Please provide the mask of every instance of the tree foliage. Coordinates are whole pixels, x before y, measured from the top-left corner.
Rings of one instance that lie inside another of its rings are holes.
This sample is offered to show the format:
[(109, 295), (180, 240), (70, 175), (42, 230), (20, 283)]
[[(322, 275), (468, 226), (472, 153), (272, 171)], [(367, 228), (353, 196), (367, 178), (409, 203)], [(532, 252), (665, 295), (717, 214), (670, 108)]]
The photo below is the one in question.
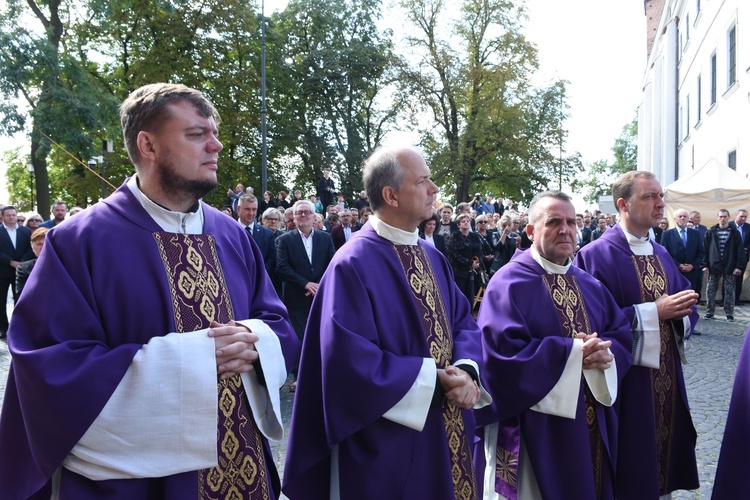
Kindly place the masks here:
[(418, 33), (408, 38), (417, 58), (405, 73), (404, 80), (414, 96), (413, 107), (419, 111), (426, 109), (434, 122), (419, 128), (435, 178), (448, 193), (454, 193), (457, 201), (467, 201), (472, 191), (491, 191), (527, 201), (534, 193), (547, 186), (557, 169), (574, 163), (556, 163), (549, 149), (563, 138), (564, 82), (560, 82), (547, 89), (534, 88), (528, 80), (538, 64), (536, 49), (522, 34), (522, 25), (525, 15), (523, 8), (505, 0), (463, 0), (459, 18), (451, 28), (446, 11), (449, 5), (442, 0), (402, 0), (401, 4)]
[(281, 152), (294, 158), (291, 164), (299, 167), (296, 173), (296, 185), (312, 189), (324, 168), (330, 168), (339, 180), (338, 190), (352, 200), (362, 188), (361, 169), (365, 156), (380, 143), (396, 115), (397, 100), (383, 106), (383, 95), (392, 89), (397, 76), (394, 70), (398, 62), (388, 33), (380, 33), (375, 23), (380, 15), (380, 2), (376, 0), (351, 1), (315, 0), (292, 0), (284, 11), (274, 18), (272, 57), (275, 62), (272, 66), (273, 90), (271, 115), (273, 126), (271, 133), (273, 144)]
[(637, 149), (638, 127), (637, 117), (624, 126), (621, 133), (612, 147), (614, 159), (611, 163), (606, 160), (598, 160), (589, 165), (587, 175), (574, 181), (573, 186), (574, 190), (584, 193), (585, 201), (592, 204), (597, 203), (600, 196), (611, 195), (612, 185), (617, 178), (628, 171), (637, 170)]

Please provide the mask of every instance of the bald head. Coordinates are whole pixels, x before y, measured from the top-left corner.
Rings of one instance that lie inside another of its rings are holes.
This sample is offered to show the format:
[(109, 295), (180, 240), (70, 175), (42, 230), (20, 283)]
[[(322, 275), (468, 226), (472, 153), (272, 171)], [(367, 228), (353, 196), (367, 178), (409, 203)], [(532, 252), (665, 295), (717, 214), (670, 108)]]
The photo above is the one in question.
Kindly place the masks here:
[(686, 228), (689, 220), (689, 214), (687, 210), (683, 209), (677, 209), (674, 213), (674, 220), (677, 226), (680, 230)]

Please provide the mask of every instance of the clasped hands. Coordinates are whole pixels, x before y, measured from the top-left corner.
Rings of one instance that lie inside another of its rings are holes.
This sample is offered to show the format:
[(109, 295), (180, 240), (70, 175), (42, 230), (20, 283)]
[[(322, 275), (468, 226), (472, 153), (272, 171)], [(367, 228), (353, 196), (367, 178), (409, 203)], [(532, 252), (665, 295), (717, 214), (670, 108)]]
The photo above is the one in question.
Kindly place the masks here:
[(259, 338), (247, 328), (232, 321), (223, 324), (213, 321), (208, 332), (208, 336), (214, 338), (217, 367), (217, 374), (221, 380), (226, 380), (237, 374), (249, 372), (253, 369), (253, 363), (257, 361), (259, 356), (255, 348), (255, 344)]
[(587, 334), (582, 332), (576, 333), (576, 338), (584, 340), (582, 348), (583, 352), (583, 369), (599, 369), (604, 370), (610, 367), (614, 357), (608, 350), (612, 343), (611, 340), (604, 341), (598, 337), (598, 333)]
[(480, 398), (480, 391), (477, 384), (467, 372), (455, 366), (449, 366), (444, 369), (438, 369), (438, 379), (444, 391), (444, 396), (450, 404), (466, 409), (471, 409), (476, 405)]

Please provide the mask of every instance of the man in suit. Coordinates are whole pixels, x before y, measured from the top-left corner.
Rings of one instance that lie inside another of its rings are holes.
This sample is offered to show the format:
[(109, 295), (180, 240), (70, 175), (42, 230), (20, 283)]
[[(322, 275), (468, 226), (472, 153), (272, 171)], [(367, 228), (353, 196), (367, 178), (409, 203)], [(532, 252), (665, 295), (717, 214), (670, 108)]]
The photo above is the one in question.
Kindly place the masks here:
[[(299, 339), (302, 340), (313, 299), (316, 293), (319, 283), (335, 252), (331, 236), (325, 232), (313, 230), (313, 219), (315, 215), (314, 205), (308, 200), (300, 200), (293, 206), (296, 230), (289, 231), (276, 239), (276, 271), (284, 282), (284, 302), (287, 308), (293, 328)], [(297, 360), (292, 373), (296, 376), (299, 361)]]
[[(750, 225), (746, 224), (748, 213), (746, 209), (740, 209), (737, 213), (734, 221), (730, 222), (730, 226), (731, 226), (738, 230), (742, 238), (746, 263), (750, 258)], [(735, 286), (735, 305), (740, 305), (740, 298), (742, 290), (744, 273), (745, 269), (743, 267), (741, 274), (736, 277)]]
[(324, 171), (324, 175), (319, 181), (317, 185), (317, 195), (320, 199), (323, 206), (326, 207), (334, 203), (335, 183), (330, 177), (330, 169), (326, 168)]
[(42, 223), (39, 227), (45, 227), (50, 229), (54, 227), (64, 221), (67, 213), (67, 206), (63, 201), (57, 200), (53, 205), (52, 212), (53, 218)]
[(335, 249), (337, 250), (347, 242), (353, 233), (358, 229), (352, 225), (352, 216), (350, 210), (346, 209), (341, 211), (339, 215), (341, 223), (331, 229), (331, 236)]
[[(23, 261), (30, 260), (34, 258), (30, 242), (31, 232), (28, 228), (17, 225), (17, 209), (12, 206), (7, 206), (2, 209), (2, 230), (0, 230), (0, 297), (7, 297), (8, 287), (12, 290), (14, 302), (18, 299), (15, 287), (16, 269)], [(8, 326), (8, 320), (4, 299), (0, 308), (0, 338), (5, 338)]]
[(689, 216), (687, 210), (679, 209), (674, 212), (674, 219), (676, 226), (663, 232), (661, 243), (668, 251), (683, 276), (689, 280), (692, 289), (699, 293), (698, 282), (702, 273), (701, 266), (704, 256), (704, 246), (700, 234), (697, 230), (688, 228)]
[(271, 277), (275, 267), (275, 252), (274, 237), (272, 231), (256, 222), (258, 207), (258, 200), (253, 194), (244, 194), (238, 199), (237, 208), (240, 223), (245, 229), (251, 240), (255, 241), (260, 250), (264, 260), (266, 271)]

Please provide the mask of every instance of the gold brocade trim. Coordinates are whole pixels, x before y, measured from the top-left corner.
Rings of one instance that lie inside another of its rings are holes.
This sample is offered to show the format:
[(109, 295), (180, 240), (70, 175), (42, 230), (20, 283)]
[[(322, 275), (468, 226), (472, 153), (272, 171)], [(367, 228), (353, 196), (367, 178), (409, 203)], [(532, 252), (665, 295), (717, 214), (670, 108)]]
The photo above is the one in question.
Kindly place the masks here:
[[(543, 274), (542, 277), (558, 314), (564, 336), (575, 338), (577, 333), (592, 334), (590, 322), (583, 298), (576, 277), (568, 274)], [(593, 468), (592, 472), (597, 495), (599, 499), (602, 491), (602, 478), (604, 463), (604, 443), (596, 413), (596, 404), (587, 383), (583, 380), (582, 382), (590, 451)]]
[(499, 477), (503, 481), (514, 489), (518, 486), (517, 476), (518, 468), (518, 455), (500, 446), (496, 446), (496, 460), (495, 477)]
[[(659, 369), (651, 369), (652, 395), (654, 414), (658, 473), (660, 496), (669, 493), (668, 489), (669, 479), (669, 465), (671, 461), (671, 452), (673, 448), (674, 430), (678, 392), (675, 384), (677, 371), (674, 340), (671, 327), (667, 321), (659, 321), (660, 335), (660, 356)], [(662, 295), (670, 293), (665, 270), (658, 256), (632, 256), (636, 274), (642, 278), (639, 279), (642, 303), (653, 302)]]
[[(430, 354), (435, 361), (438, 368), (444, 368), (450, 365), (453, 355), (453, 347), (452, 334), (441, 293), (437, 285), (431, 264), (423, 249), (417, 245), (400, 245), (393, 247), (401, 262), (414, 299), (421, 318)], [(461, 409), (444, 401), (442, 411), (446, 436), (451, 458), (451, 476), (454, 487), (455, 498), (462, 500), (474, 500), (478, 497), (475, 474)]]
[(563, 331), (567, 333), (569, 337), (575, 337), (576, 333), (582, 332), (587, 334), (591, 332), (590, 322), (584, 306), (584, 301), (575, 277), (563, 274), (543, 274), (543, 280), (547, 287), (556, 309), (560, 320)]
[[(202, 500), (216, 500), (271, 499), (262, 438), (253, 419), (247, 398), (239, 374), (230, 379), (217, 381), (218, 415), (217, 444), (218, 466), (198, 471), (198, 498)], [(189, 332), (209, 327), (212, 321), (226, 323), (233, 319), (234, 315), (224, 274), (216, 251), (214, 238), (209, 235), (191, 235), (157, 232), (154, 236), (164, 266), (171, 295), (176, 328), (177, 332)]]

